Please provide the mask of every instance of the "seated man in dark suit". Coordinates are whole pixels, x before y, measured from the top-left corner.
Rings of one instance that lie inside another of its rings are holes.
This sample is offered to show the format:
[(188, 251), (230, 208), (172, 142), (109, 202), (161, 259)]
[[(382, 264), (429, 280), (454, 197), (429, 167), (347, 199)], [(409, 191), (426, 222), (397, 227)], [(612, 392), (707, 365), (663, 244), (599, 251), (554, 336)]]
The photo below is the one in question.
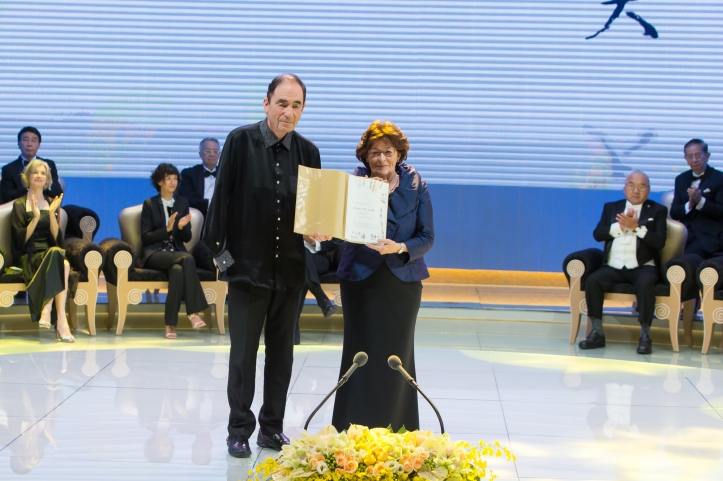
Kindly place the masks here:
[(0, 203), (4, 204), (12, 201), (26, 194), (28, 189), (22, 184), (21, 175), (26, 165), (31, 161), (37, 158), (46, 162), (49, 166), (51, 171), (52, 183), (50, 189), (45, 192), (48, 197), (54, 198), (60, 195), (63, 191), (58, 179), (58, 175), (56, 165), (52, 160), (41, 158), (36, 155), (41, 143), (41, 136), (39, 131), (35, 127), (27, 126), (21, 129), (17, 137), (21, 155), (15, 160), (2, 167), (2, 178), (0, 181)]
[(723, 255), (722, 243), (723, 231), (723, 172), (719, 171), (708, 165), (709, 154), (707, 145), (703, 140), (693, 139), (685, 144), (684, 149), (685, 158), (691, 169), (680, 174), (676, 177), (674, 195), (670, 213), (672, 218), (679, 221), (685, 225), (688, 231), (688, 235), (684, 253), (700, 255), (704, 259)]
[(207, 137), (202, 140), (199, 145), (199, 155), (203, 163), (184, 169), (181, 173), (181, 181), (178, 194), (188, 200), (190, 206), (199, 210), (206, 219), (209, 203), (214, 191), (216, 176), (216, 169), (219, 159), (219, 142), (216, 138)]
[(637, 351), (640, 355), (652, 353), (652, 343), (650, 334), (655, 304), (655, 286), (659, 278), (659, 251), (665, 246), (667, 231), (667, 211), (666, 207), (648, 199), (650, 192), (650, 184), (648, 176), (640, 171), (634, 171), (627, 177), (624, 189), (625, 199), (605, 204), (601, 218), (593, 234), (596, 241), (604, 242), (605, 264), (589, 276), (584, 284), (589, 318), (592, 324), (592, 330), (586, 339), (579, 343), (580, 349), (591, 349), (605, 347), (605, 339), (602, 326), (604, 292), (612, 291), (615, 285), (625, 283), (635, 286), (637, 298), (638, 320), (641, 326), (641, 331)]
[(335, 260), (337, 257), (337, 252), (341, 245), (333, 241), (327, 241), (319, 242), (314, 240), (308, 236), (304, 236), (306, 264), (306, 279), (304, 288), (301, 294), (295, 329), (294, 344), (300, 344), (300, 336), (299, 321), (308, 290), (312, 293), (325, 318), (330, 317), (338, 308), (334, 301), (329, 299), (321, 286), (321, 276), (331, 271), (335, 273), (336, 265)]
[[(31, 161), (37, 158), (47, 163), (50, 168), (52, 183), (50, 188), (43, 193), (52, 199), (63, 193), (63, 188), (58, 179), (57, 165), (51, 160), (37, 157), (37, 152), (40, 147), (42, 138), (40, 132), (35, 127), (27, 126), (21, 129), (17, 137), (21, 154), (18, 158), (2, 167), (0, 185), (0, 203), (10, 202), (27, 194), (27, 188), (22, 184), (21, 176), (26, 165)], [(83, 234), (80, 228), (80, 221), (85, 216), (94, 217), (96, 226), (93, 232), (94, 236), (100, 224), (97, 214), (91, 210), (83, 207), (72, 205), (64, 205), (63, 208), (68, 216), (68, 223), (65, 237), (77, 237), (82, 238)]]

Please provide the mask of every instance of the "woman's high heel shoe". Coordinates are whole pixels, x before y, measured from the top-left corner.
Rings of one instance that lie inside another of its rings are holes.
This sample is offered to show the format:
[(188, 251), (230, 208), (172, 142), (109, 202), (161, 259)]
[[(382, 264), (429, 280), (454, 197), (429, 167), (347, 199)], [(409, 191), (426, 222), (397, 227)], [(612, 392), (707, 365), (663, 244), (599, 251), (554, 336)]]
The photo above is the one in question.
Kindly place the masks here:
[(47, 321), (40, 320), (39, 323), (39, 327), (45, 329), (51, 329), (51, 323)]
[(59, 334), (57, 330), (55, 331), (56, 335), (56, 340), (58, 340), (62, 342), (70, 343), (74, 343), (75, 339), (74, 336), (71, 335), (63, 337)]

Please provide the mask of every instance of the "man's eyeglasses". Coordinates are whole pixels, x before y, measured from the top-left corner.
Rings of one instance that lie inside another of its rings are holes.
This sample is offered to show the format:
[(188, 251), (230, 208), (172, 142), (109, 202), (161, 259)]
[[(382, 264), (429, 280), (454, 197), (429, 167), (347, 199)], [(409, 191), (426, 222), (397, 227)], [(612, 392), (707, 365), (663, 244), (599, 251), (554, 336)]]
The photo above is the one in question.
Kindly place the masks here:
[(688, 160), (700, 160), (704, 158), (705, 154), (706, 153), (697, 153), (695, 154), (689, 154), (684, 156), (685, 159)]
[(217, 150), (206, 149), (202, 152), (206, 155), (208, 155), (213, 154), (218, 155), (219, 151)]
[(372, 159), (379, 159), (383, 154), (385, 158), (391, 158), (396, 152), (396, 150), (392, 149), (381, 152), (383, 151), (370, 151), (368, 156)]

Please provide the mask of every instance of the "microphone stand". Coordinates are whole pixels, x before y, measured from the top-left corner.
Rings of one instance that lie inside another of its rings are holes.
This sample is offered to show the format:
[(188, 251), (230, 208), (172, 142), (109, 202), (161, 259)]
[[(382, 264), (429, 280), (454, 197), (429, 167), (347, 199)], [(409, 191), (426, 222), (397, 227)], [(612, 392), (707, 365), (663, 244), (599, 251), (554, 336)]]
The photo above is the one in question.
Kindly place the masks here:
[(402, 363), (398, 356), (393, 355), (389, 357), (388, 362), (390, 368), (396, 370), (420, 393), (433, 409), (438, 419), (440, 425), (441, 433), (445, 433), (444, 425), (439, 411), (429, 397), (424, 393), (411, 375), (403, 368)]
[(304, 426), (304, 430), (307, 430), (309, 424), (312, 418), (332, 395), (341, 387), (345, 384), (358, 367), (363, 366), (367, 361), (367, 355), (363, 352), (359, 352), (354, 358), (353, 364), (349, 369), (339, 380), (336, 386), (326, 396), (310, 415), (307, 419)]

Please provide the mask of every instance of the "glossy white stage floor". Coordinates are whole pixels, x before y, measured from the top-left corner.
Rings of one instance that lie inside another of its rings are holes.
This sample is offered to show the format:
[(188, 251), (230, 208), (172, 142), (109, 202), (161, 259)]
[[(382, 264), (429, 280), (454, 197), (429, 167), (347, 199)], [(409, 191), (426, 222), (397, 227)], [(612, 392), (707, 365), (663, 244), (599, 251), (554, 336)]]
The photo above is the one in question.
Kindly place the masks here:
[[(717, 349), (707, 356), (686, 347), (677, 355), (668, 346), (656, 347), (652, 356), (636, 356), (633, 344), (610, 344), (603, 350), (580, 352), (563, 337), (542, 337), (536, 332), (525, 337), (518, 329), (512, 334), (448, 333), (418, 332), (416, 349), (418, 381), (441, 410), (447, 429), (455, 439), (499, 441), (517, 454), (517, 463), (492, 463), (501, 480), (723, 480), (723, 357)], [(181, 331), (176, 341), (161, 340), (161, 330), (126, 330), (121, 338), (102, 330), (96, 339), (79, 332), (75, 345), (55, 343), (50, 332), (0, 332), (0, 479), (127, 480), (245, 479), (249, 467), (258, 459), (275, 454), (253, 446), (254, 456), (248, 460), (233, 459), (226, 454), (226, 389), (228, 337), (212, 332)], [(330, 332), (303, 332), (303, 344), (296, 347), (293, 376), (287, 405), (286, 434), (296, 436), (309, 413), (338, 378), (342, 333)], [(436, 417), (420, 397), (421, 427), (438, 431)], [(330, 421), (333, 398), (313, 421), (314, 431)], [(256, 412), (261, 402), (263, 354), (258, 355)]]

